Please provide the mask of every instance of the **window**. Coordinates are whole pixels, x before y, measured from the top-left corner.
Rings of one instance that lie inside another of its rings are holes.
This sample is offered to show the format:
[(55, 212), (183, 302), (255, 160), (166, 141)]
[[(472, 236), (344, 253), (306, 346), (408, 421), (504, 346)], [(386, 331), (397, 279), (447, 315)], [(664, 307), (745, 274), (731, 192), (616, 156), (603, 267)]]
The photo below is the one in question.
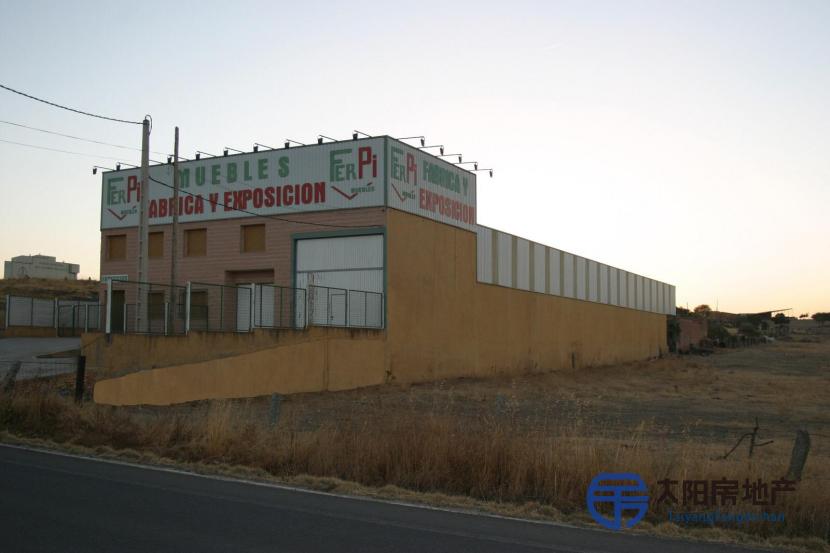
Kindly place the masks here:
[(202, 228), (202, 229), (185, 230), (185, 250), (184, 255), (187, 257), (198, 256), (202, 256), (206, 255), (206, 229)]
[(163, 320), (165, 312), (165, 292), (152, 292), (148, 294), (148, 316), (149, 320)]
[(107, 237), (107, 260), (126, 260), (126, 235), (112, 235)]
[(148, 253), (149, 258), (162, 258), (164, 254), (164, 232), (149, 232)]
[(257, 224), (255, 225), (243, 225), (241, 228), (241, 252), (260, 252), (265, 251), (265, 224)]

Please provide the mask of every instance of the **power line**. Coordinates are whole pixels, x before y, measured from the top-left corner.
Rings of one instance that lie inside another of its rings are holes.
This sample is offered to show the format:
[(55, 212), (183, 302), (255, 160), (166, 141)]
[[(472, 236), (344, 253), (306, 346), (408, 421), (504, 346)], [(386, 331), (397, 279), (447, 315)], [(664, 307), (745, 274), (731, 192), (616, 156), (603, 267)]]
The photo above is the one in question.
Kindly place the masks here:
[(76, 155), (93, 158), (120, 161), (123, 159), (121, 158), (111, 157), (85, 153), (65, 150), (17, 142), (3, 139), (0, 139), (0, 142), (21, 146), (43, 150)]
[[(253, 216), (276, 220), (284, 222), (309, 225), (314, 226), (334, 228), (366, 228), (366, 225), (339, 225), (301, 221), (287, 219), (273, 215), (266, 215), (252, 212), (239, 208), (228, 205), (218, 201), (214, 202), (208, 200), (211, 204), (215, 204), (231, 210), (242, 212)], [(149, 180), (173, 190), (173, 186), (160, 181), (149, 176)], [(180, 188), (178, 192), (201, 198), (203, 196), (184, 190)]]
[(46, 100), (28, 94), (14, 89), (0, 83), (0, 88), (4, 89), (27, 98), (55, 107), (76, 113), (92, 117), (116, 122), (141, 125), (142, 121), (132, 121), (121, 119), (104, 116), (72, 108)]
[[(0, 123), (14, 126), (54, 135), (77, 140), (97, 144), (137, 151), (141, 151), (141, 149), (133, 147), (80, 137), (40, 128), (34, 127), (27, 125), (4, 120), (0, 120)], [(160, 155), (168, 155), (164, 152), (152, 151), (152, 153)]]

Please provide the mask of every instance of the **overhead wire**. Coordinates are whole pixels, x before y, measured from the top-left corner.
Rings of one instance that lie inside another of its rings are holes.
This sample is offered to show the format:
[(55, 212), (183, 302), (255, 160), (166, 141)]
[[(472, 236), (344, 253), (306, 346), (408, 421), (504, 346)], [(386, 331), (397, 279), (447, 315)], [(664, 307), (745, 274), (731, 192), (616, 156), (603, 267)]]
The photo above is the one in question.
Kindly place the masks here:
[(0, 142), (37, 149), (82, 156), (87, 157), (101, 159), (105, 159), (117, 161), (121, 161), (123, 158), (112, 157), (66, 150), (30, 144), (3, 139), (0, 139)]
[[(5, 124), (36, 131), (49, 134), (77, 140), (96, 144), (109, 146), (117, 148), (137, 151), (141, 152), (141, 148), (139, 148), (102, 141), (80, 137), (72, 135), (35, 127), (27, 125), (4, 120), (0, 120), (0, 124)], [(169, 155), (165, 152), (151, 151), (151, 153), (162, 155)]]
[(55, 107), (79, 114), (99, 119), (122, 123), (140, 125), (144, 123), (141, 121), (133, 121), (111, 117), (101, 115), (73, 108), (50, 101), (20, 91), (0, 83), (0, 87), (11, 92), (30, 99)]

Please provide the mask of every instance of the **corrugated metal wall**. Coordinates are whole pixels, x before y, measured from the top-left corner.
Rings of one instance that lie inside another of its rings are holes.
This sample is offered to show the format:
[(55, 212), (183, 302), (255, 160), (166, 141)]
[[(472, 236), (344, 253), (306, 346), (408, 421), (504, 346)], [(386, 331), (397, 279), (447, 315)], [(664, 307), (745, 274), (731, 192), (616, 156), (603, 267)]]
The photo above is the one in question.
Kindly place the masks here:
[(674, 286), (566, 252), (486, 227), (477, 225), (477, 276), (479, 282), (509, 287), (664, 314), (675, 314), (675, 290)]

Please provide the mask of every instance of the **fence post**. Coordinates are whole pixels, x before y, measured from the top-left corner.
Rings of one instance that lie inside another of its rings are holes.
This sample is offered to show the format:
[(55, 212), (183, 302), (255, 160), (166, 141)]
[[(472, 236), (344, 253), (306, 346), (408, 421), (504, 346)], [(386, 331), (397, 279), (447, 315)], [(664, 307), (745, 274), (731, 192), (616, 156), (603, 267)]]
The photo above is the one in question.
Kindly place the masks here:
[(164, 305), (164, 335), (166, 336), (168, 335), (168, 331), (169, 309), (169, 302), (165, 302)]
[(255, 283), (250, 284), (249, 311), (249, 332), (253, 332), (255, 321), (254, 311), (255, 307), (256, 285)]
[(81, 403), (83, 399), (85, 379), (85, 364), (86, 358), (82, 355), (78, 357), (76, 370), (75, 393), (75, 403)]
[(4, 328), (8, 328), (10, 319), (11, 304), (10, 300), (11, 296), (6, 294), (5, 299), (6, 297), (5, 310), (5, 321)]
[(112, 314), (112, 280), (107, 278), (107, 285), (106, 308), (106, 325), (105, 332), (108, 336), (111, 334), (112, 320), (111, 322)]
[(58, 298), (53, 298), (53, 318), (54, 328), (58, 330), (59, 322), (59, 302)]
[(185, 334), (189, 334), (191, 321), (191, 282), (187, 280), (186, 286), (185, 309)]
[(89, 304), (85, 304), (85, 311), (84, 332), (88, 334), (89, 328)]
[(29, 325), (27, 326), (34, 326), (34, 319), (33, 315), (34, 311), (34, 298), (30, 296), (30, 314)]

